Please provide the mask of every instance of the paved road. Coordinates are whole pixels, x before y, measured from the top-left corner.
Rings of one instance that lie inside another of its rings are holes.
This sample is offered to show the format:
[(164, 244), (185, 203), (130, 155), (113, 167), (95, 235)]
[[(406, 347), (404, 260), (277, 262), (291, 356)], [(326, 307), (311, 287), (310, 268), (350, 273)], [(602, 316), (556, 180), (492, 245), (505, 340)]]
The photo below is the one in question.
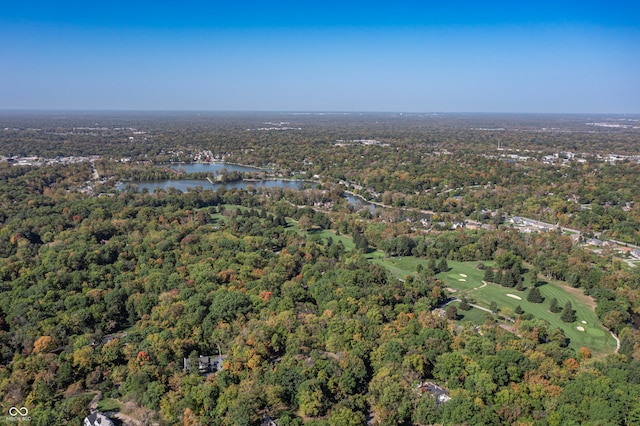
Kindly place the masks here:
[[(516, 216), (524, 220), (528, 221), (535, 225), (553, 228), (559, 227), (557, 225), (543, 222), (529, 218), (524, 217), (520, 216)], [(628, 243), (616, 240), (609, 238), (608, 237), (606, 241), (612, 242), (621, 246), (626, 246), (631, 248), (640, 249), (640, 246), (635, 245)], [(581, 231), (572, 228), (560, 227), (561, 230), (567, 232), (576, 233), (581, 236)], [(594, 235), (600, 237), (603, 232), (595, 232)], [(507, 217), (508, 220), (511, 217)]]

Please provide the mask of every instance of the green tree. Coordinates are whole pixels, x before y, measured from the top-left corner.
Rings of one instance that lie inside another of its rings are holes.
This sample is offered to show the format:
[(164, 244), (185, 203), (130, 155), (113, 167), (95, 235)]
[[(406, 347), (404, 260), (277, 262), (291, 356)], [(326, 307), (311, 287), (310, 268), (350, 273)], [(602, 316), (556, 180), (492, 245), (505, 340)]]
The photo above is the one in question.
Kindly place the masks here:
[(154, 381), (148, 384), (146, 390), (143, 395), (142, 401), (144, 405), (153, 410), (158, 410), (160, 405), (160, 401), (165, 392), (164, 386), (160, 382)]
[(532, 287), (527, 296), (527, 301), (531, 302), (532, 303), (542, 303), (544, 300), (538, 288), (536, 287)]
[(548, 334), (547, 339), (550, 342), (555, 342), (561, 347), (567, 347), (569, 342), (564, 332), (561, 328), (555, 328)]
[(377, 420), (382, 424), (401, 424), (410, 420), (413, 409), (413, 402), (412, 393), (407, 384), (397, 376), (391, 374), (385, 367), (370, 381), (369, 388), (368, 398)]
[(489, 267), (488, 266), (485, 270), (484, 276), (483, 280), (487, 282), (494, 282), (494, 278), (495, 280), (493, 269)]
[(463, 296), (459, 305), (460, 309), (461, 309), (464, 311), (468, 311), (472, 308), (466, 296)]
[(512, 288), (515, 286), (516, 282), (514, 278), (513, 274), (511, 270), (507, 270), (503, 273), (502, 278), (500, 283), (503, 287)]
[(571, 302), (567, 301), (563, 309), (560, 317), (562, 321), (569, 323), (572, 323), (576, 321), (576, 317), (575, 312), (572, 307)]
[(364, 253), (366, 253), (367, 252), (369, 248), (369, 244), (366, 238), (362, 233), (356, 232), (353, 237), (353, 240), (356, 248)]
[(446, 310), (445, 313), (446, 318), (450, 320), (457, 320), (458, 318), (458, 312), (456, 306), (452, 305), (449, 305)]
[(329, 417), (329, 424), (332, 426), (366, 426), (366, 417), (362, 412), (358, 411), (354, 411), (350, 408), (346, 407), (341, 407), (333, 411)]
[(498, 255), (494, 258), (497, 267), (507, 270), (508, 269), (516, 268), (520, 269), (522, 265), (522, 258), (512, 253), (512, 252), (507, 251)]
[(442, 258), (438, 264), (438, 268), (439, 272), (447, 272), (449, 271), (449, 267), (446, 258)]
[(326, 403), (328, 402), (324, 396), (320, 383), (314, 379), (303, 382), (299, 387), (297, 400), (301, 413), (306, 416), (315, 417), (324, 414), (326, 407)]
[(417, 403), (413, 418), (413, 424), (436, 424), (438, 420), (438, 409), (435, 398), (428, 394), (421, 396)]
[(427, 263), (427, 269), (433, 272), (433, 274), (437, 274), (439, 272), (437, 267), (435, 259), (431, 258), (430, 258)]
[(558, 302), (558, 301), (555, 297), (551, 299), (549, 310), (553, 313), (559, 313), (562, 309), (559, 307)]
[(306, 214), (302, 216), (301, 216), (298, 222), (298, 225), (302, 231), (307, 231), (311, 230), (313, 226), (313, 222), (311, 218), (307, 215)]
[(437, 359), (433, 373), (434, 377), (446, 383), (451, 388), (460, 386), (464, 380), (468, 373), (465, 369), (466, 361), (463, 355), (458, 352), (450, 352), (440, 355)]

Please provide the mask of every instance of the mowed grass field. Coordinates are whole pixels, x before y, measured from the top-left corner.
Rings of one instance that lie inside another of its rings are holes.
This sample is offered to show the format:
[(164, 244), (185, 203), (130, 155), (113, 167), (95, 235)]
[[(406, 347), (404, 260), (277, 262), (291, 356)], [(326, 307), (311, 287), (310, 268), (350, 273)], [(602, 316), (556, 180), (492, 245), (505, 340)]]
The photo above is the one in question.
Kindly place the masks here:
[[(448, 261), (449, 271), (436, 275), (449, 287), (457, 291), (451, 295), (459, 298), (466, 295), (471, 302), (487, 308), (491, 302), (495, 301), (501, 314), (513, 317), (515, 308), (520, 305), (524, 312), (548, 321), (552, 328), (561, 328), (570, 340), (570, 347), (577, 349), (583, 346), (588, 347), (595, 356), (615, 352), (616, 341), (603, 326), (595, 313), (592, 301), (578, 289), (572, 289), (560, 282), (551, 282), (538, 287), (544, 299), (543, 303), (531, 303), (526, 300), (530, 287), (521, 292), (492, 283), (483, 286), (484, 271), (477, 269), (477, 262), (464, 262)], [(418, 263), (427, 266), (427, 260), (410, 257), (396, 257), (372, 260), (384, 266), (396, 277), (401, 278), (415, 273)], [(560, 315), (549, 312), (550, 300), (555, 297), (558, 301), (558, 306), (563, 307), (568, 300), (576, 313), (577, 320), (573, 323), (565, 323), (560, 319)], [(483, 318), (482, 312), (458, 311), (469, 320)], [(490, 261), (484, 263), (490, 266)], [(584, 332), (577, 328), (582, 327)]]
[[(341, 242), (345, 248), (346, 252), (352, 250), (355, 246), (354, 242), (352, 237), (348, 235), (338, 235), (332, 230), (326, 230), (314, 229), (308, 232), (308, 234), (315, 237), (320, 238), (326, 241), (330, 237), (334, 243)], [(298, 229), (297, 223), (293, 226)]]
[(468, 322), (474, 324), (480, 324), (484, 323), (487, 315), (489, 315), (488, 313), (479, 309), (473, 308), (467, 311), (462, 310), (459, 308), (460, 302), (455, 302), (451, 304), (458, 308), (458, 317), (459, 315), (458, 321), (462, 323)]

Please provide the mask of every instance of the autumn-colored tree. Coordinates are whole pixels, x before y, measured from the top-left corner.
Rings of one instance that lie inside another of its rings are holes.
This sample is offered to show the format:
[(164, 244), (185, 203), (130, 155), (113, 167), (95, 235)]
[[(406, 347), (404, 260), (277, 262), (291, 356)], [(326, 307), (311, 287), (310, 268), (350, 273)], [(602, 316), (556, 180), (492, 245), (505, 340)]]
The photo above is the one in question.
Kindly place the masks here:
[(49, 352), (55, 349), (56, 344), (54, 339), (50, 336), (42, 336), (34, 342), (34, 353), (42, 353)]
[(148, 362), (151, 361), (151, 358), (146, 351), (139, 351), (136, 357), (136, 361), (137, 361), (139, 365), (143, 365)]
[(586, 360), (591, 358), (591, 351), (586, 347), (581, 347), (578, 351), (578, 356), (577, 354), (578, 360), (579, 361), (581, 361)]

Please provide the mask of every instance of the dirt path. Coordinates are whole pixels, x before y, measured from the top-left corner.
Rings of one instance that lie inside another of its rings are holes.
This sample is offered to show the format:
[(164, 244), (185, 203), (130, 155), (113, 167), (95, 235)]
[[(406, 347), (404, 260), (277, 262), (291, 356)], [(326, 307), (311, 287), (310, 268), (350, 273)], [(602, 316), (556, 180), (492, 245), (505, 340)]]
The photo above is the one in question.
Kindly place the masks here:
[[(123, 426), (145, 426), (143, 425), (160, 426), (156, 423), (151, 423), (145, 419), (141, 421), (128, 415), (121, 412), (111, 412), (107, 413), (103, 413), (108, 415), (108, 417), (118, 419), (122, 422)], [(89, 408), (91, 413), (98, 411), (97, 409), (99, 401), (102, 397), (102, 391), (94, 390), (95, 395), (89, 404)], [(123, 406), (126, 404), (122, 404)]]
[(472, 307), (489, 313), (494, 314), (494, 312), (487, 308), (485, 308), (481, 306), (474, 304), (469, 303), (469, 306), (473, 306)]
[(122, 421), (124, 426), (159, 426), (158, 422), (152, 422), (151, 419), (153, 412), (132, 402), (126, 402), (121, 404), (121, 407), (119, 412), (113, 414), (111, 417), (116, 418)]
[(133, 418), (122, 413), (118, 412), (110, 416), (110, 417), (118, 419), (122, 422), (123, 426), (141, 426), (144, 424), (143, 423)]
[(98, 403), (102, 396), (102, 395), (101, 391), (92, 391), (96, 394), (89, 404), (89, 408), (91, 413), (97, 411), (97, 407)]
[(612, 332), (610, 331), (611, 336), (615, 339), (616, 343), (616, 349), (615, 353), (618, 353), (620, 348), (620, 341), (618, 337)]
[(487, 282), (486, 281), (482, 281), (483, 284), (481, 286), (471, 289), (474, 290), (478, 290), (486, 286), (487, 286)]

